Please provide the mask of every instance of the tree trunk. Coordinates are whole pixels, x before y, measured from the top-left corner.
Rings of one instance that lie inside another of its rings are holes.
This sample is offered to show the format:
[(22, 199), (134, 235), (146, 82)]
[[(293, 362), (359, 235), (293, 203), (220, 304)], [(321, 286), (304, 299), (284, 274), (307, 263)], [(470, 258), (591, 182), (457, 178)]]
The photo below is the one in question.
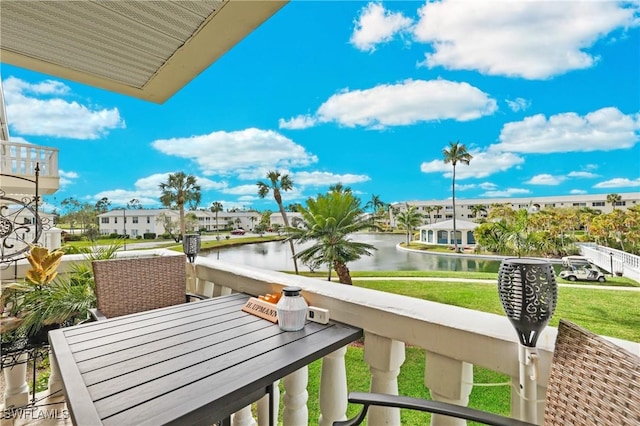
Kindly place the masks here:
[(454, 248), (454, 252), (458, 253), (459, 249), (458, 250), (457, 238), (456, 215), (455, 192), (455, 172), (456, 166), (454, 162), (453, 166), (452, 185), (452, 192), (453, 214), (453, 230)]
[(347, 266), (344, 262), (336, 261), (334, 261), (334, 268), (339, 278), (339, 282), (345, 284), (352, 285), (352, 281), (349, 270)]
[[(276, 199), (280, 212), (282, 216), (284, 225), (289, 228), (289, 222), (284, 208), (282, 204), (281, 199), (278, 201), (279, 197), (280, 199), (279, 192), (277, 197), (276, 198), (275, 193), (274, 191), (274, 196)], [(289, 243), (292, 255), (292, 258), (294, 265), (295, 274), (298, 275), (299, 274), (297, 262), (297, 258), (295, 256), (295, 251), (294, 244), (292, 240), (289, 240)]]
[(179, 206), (180, 220), (180, 234), (181, 238), (183, 238), (185, 234), (185, 221), (184, 204), (180, 204)]

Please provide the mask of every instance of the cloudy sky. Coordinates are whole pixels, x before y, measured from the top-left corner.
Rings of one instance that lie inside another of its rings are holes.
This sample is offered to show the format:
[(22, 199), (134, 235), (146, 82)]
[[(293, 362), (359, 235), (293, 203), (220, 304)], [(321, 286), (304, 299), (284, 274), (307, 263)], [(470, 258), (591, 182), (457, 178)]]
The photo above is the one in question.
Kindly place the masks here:
[(365, 202), (376, 194), (385, 202), (446, 199), (451, 197), (451, 165), (444, 164), (442, 151), (450, 141), (464, 143), (473, 156), (470, 165), (456, 168), (458, 198), (530, 197), (574, 194), (638, 192), (640, 184), (640, 3), (607, 1), (442, 1), (434, 2), (293, 1), (165, 103), (158, 105), (2, 64), (1, 70), (12, 140), (59, 148), (61, 189), (46, 201), (53, 205), (68, 197), (92, 203), (105, 196), (117, 207), (136, 197), (146, 207), (158, 207), (159, 185), (171, 172), (182, 171), (196, 176), (203, 191), (203, 208), (218, 200), (226, 207), (275, 208), (273, 199), (259, 200), (256, 183), (271, 169), (288, 173), (294, 181), (295, 189), (284, 196), (286, 203), (301, 202), (339, 182), (351, 187)]

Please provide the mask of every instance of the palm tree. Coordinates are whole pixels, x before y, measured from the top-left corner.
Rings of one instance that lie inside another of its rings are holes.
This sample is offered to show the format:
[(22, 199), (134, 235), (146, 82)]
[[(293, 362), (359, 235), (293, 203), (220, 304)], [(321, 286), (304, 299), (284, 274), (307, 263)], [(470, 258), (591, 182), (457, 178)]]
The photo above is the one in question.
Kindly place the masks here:
[(477, 219), (479, 214), (483, 212), (487, 213), (486, 212), (486, 208), (484, 205), (478, 204), (480, 205), (475, 205), (471, 206), (471, 211), (474, 216), (475, 219)]
[(417, 212), (416, 207), (406, 204), (406, 209), (397, 215), (397, 223), (407, 230), (407, 246), (409, 246), (411, 240), (411, 236), (415, 227), (421, 225), (423, 218), (421, 214)]
[(375, 223), (376, 218), (384, 214), (384, 208), (387, 204), (381, 200), (379, 195), (374, 195), (370, 198), (372, 199), (365, 204), (365, 209), (372, 209), (371, 218), (371, 223)]
[(158, 186), (161, 190), (160, 202), (166, 207), (171, 208), (177, 205), (180, 215), (180, 235), (184, 237), (185, 231), (185, 218), (184, 207), (187, 203), (191, 209), (196, 209), (201, 199), (201, 188), (197, 183), (197, 178), (191, 175), (187, 175), (183, 172), (177, 172), (169, 175), (166, 183), (162, 183)]
[[(294, 184), (293, 181), (288, 174), (281, 175), (281, 173), (277, 171), (268, 171), (267, 176), (268, 182), (257, 181), (258, 191), (259, 198), (265, 198), (271, 190), (283, 219), (284, 227), (289, 227), (288, 219), (282, 201), (281, 191), (288, 191), (292, 189)], [(295, 274), (298, 274), (297, 258), (295, 252), (293, 240), (289, 240), (295, 272)]]
[(217, 201), (212, 203), (210, 207), (210, 211), (215, 213), (215, 218), (216, 232), (218, 236), (217, 240), (218, 238), (219, 240), (219, 233), (218, 216), (219, 212), (223, 212), (223, 204)]
[(349, 234), (367, 229), (371, 226), (363, 214), (363, 210), (360, 206), (360, 200), (350, 192), (334, 190), (306, 201), (306, 205), (298, 209), (302, 216), (302, 226), (298, 228), (287, 228), (289, 235), (289, 240), (295, 240), (302, 243), (309, 241), (316, 241), (313, 245), (297, 254), (304, 264), (313, 264), (324, 263), (328, 265), (328, 279), (331, 280), (331, 270), (334, 268), (341, 284), (353, 284), (347, 263), (358, 259), (363, 255), (371, 255), (375, 247), (369, 244), (353, 241), (348, 238)]
[(473, 157), (467, 150), (466, 146), (458, 141), (454, 143), (449, 141), (449, 149), (445, 148), (443, 151), (445, 165), (446, 164), (452, 163), (452, 193), (453, 215), (453, 224), (454, 246), (455, 252), (459, 252), (457, 240), (456, 215), (455, 192), (456, 165), (459, 163), (468, 165)]
[(616, 204), (620, 202), (622, 197), (619, 194), (615, 193), (611, 193), (613, 194), (608, 194), (606, 198), (606, 201), (612, 205), (613, 210), (617, 209), (616, 208)]

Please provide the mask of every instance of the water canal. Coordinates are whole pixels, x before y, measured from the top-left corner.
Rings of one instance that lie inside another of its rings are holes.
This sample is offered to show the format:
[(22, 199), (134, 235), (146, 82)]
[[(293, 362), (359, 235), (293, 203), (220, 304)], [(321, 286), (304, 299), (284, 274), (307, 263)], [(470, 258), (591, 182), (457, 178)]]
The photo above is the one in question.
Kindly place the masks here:
[[(397, 234), (364, 233), (354, 235), (353, 240), (364, 242), (374, 245), (377, 249), (372, 256), (365, 256), (358, 260), (348, 264), (351, 271), (383, 271), (406, 270), (443, 270), (497, 272), (501, 261), (423, 253), (417, 253), (398, 250), (395, 245), (406, 240), (406, 236)], [(271, 270), (285, 270), (290, 271), (294, 269), (289, 245), (278, 242), (251, 244), (223, 249), (219, 253), (219, 259), (228, 262), (244, 264)], [(210, 251), (207, 256), (217, 258), (218, 254), (216, 251)], [(301, 271), (309, 270), (303, 265), (298, 265)], [(296, 250), (307, 247), (309, 245), (299, 245)]]

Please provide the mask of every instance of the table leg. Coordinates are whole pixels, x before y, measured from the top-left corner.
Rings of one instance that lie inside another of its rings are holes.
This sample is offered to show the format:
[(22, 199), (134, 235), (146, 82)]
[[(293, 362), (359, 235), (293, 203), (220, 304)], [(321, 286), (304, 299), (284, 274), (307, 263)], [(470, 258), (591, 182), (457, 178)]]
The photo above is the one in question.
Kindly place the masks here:
[(274, 423), (274, 413), (275, 409), (274, 405), (275, 401), (274, 396), (274, 390), (273, 383), (271, 383), (271, 384), (267, 386), (267, 390), (269, 397), (269, 426), (275, 426)]

